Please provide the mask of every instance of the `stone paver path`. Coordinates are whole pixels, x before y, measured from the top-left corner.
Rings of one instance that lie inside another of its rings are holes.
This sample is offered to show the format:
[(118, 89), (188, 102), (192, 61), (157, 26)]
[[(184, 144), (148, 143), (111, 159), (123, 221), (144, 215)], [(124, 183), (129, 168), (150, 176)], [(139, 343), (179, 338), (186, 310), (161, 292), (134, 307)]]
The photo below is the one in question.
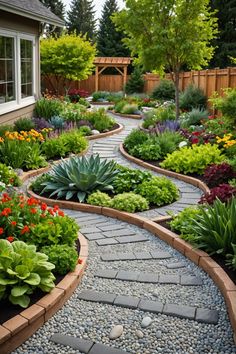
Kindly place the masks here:
[[(81, 227), (81, 231), (89, 241), (89, 257), (88, 266), (81, 283), (64, 307), (60, 310), (24, 344), (13, 353), (18, 354), (58, 354), (62, 353), (116, 354), (128, 353), (137, 354), (209, 354), (236, 354), (236, 348), (233, 342), (233, 336), (223, 297), (208, 275), (181, 254), (147, 231), (128, 223), (100, 215), (70, 210), (64, 210), (67, 214), (75, 219)], [(98, 153), (105, 158), (112, 158), (124, 165), (141, 168), (125, 160), (118, 151), (119, 143), (140, 122), (121, 118), (117, 120), (125, 125), (126, 129), (118, 135), (93, 142), (89, 153)], [(196, 204), (201, 194), (200, 190), (180, 181), (173, 180), (178, 186), (181, 192), (181, 199), (169, 206), (139, 213), (149, 218), (167, 214), (168, 209), (177, 212), (190, 204)]]

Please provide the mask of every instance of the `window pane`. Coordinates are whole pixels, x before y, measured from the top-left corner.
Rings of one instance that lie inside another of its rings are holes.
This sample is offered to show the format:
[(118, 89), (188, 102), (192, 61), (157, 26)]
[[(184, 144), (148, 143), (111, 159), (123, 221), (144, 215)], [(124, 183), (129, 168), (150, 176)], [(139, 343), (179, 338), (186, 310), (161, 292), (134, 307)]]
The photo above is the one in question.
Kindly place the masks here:
[(22, 38), (20, 42), (21, 48), (21, 97), (23, 98), (34, 95), (33, 94), (33, 69), (32, 71), (33, 65), (33, 45), (32, 41), (23, 39)]
[(14, 52), (14, 38), (10, 37), (2, 36), (0, 34), (0, 104), (15, 100), (15, 73)]

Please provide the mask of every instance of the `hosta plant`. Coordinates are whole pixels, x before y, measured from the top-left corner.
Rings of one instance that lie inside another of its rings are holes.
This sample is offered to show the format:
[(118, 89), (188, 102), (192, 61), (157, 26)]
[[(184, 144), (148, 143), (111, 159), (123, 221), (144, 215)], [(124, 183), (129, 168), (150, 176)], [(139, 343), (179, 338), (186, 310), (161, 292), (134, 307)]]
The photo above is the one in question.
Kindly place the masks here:
[(113, 189), (112, 183), (114, 178), (117, 174), (116, 165), (114, 161), (107, 162), (107, 160), (101, 161), (99, 155), (94, 156), (84, 157), (73, 157), (68, 160), (63, 160), (60, 164), (53, 166), (52, 170), (49, 174), (51, 178), (49, 182), (44, 182), (43, 185), (45, 186), (42, 192), (50, 193), (50, 197), (56, 196), (58, 198), (64, 198), (67, 200), (74, 198), (79, 200), (79, 202), (83, 202), (88, 194), (96, 190), (105, 191), (112, 191)]
[(8, 298), (11, 303), (18, 305), (24, 308), (28, 307), (30, 300), (30, 296), (36, 288), (38, 288), (45, 292), (50, 292), (54, 287), (54, 276), (51, 271), (56, 267), (52, 263), (48, 262), (48, 257), (42, 253), (36, 252), (36, 246), (27, 244), (21, 241), (16, 241), (12, 243), (6, 240), (0, 240), (0, 299)]
[(146, 199), (140, 195), (131, 192), (127, 193), (124, 193), (116, 195), (112, 200), (111, 207), (115, 208), (116, 209), (128, 212), (133, 213), (137, 211), (143, 211), (148, 209), (149, 208), (149, 204), (147, 200), (148, 199)]

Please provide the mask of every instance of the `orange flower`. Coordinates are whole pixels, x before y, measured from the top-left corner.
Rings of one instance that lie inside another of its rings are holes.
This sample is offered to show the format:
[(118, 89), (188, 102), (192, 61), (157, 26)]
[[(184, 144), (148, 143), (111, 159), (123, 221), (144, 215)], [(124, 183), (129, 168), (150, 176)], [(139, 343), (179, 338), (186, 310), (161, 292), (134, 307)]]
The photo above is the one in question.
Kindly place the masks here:
[(31, 208), (30, 211), (32, 214), (36, 214), (37, 213), (37, 209), (35, 208)]
[(30, 229), (26, 224), (21, 231), (20, 233), (23, 235), (24, 234), (29, 232), (30, 230)]
[(38, 205), (38, 200), (32, 197), (28, 199), (27, 204), (30, 206), (34, 205)]
[(7, 216), (13, 211), (9, 208), (4, 208), (2, 212), (1, 213), (2, 216)]
[(58, 213), (59, 216), (64, 217), (65, 215), (63, 211), (59, 210)]
[(16, 226), (17, 222), (16, 221), (12, 221), (11, 224), (12, 226)]
[(46, 203), (42, 203), (41, 206), (41, 210), (43, 211), (47, 210), (47, 204)]

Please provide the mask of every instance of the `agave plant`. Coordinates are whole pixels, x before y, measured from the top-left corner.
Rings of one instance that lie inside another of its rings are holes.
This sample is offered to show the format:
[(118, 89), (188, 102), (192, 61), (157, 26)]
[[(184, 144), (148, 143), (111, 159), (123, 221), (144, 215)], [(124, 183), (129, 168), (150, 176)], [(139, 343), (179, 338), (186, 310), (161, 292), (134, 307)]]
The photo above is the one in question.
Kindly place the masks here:
[(51, 192), (50, 197), (55, 195), (59, 198), (64, 198), (68, 200), (75, 197), (81, 202), (83, 202), (88, 194), (96, 190), (105, 191), (112, 191), (113, 187), (111, 183), (118, 172), (116, 168), (116, 163), (112, 161), (107, 162), (107, 160), (101, 161), (99, 155), (94, 156), (84, 157), (73, 157), (68, 160), (64, 160), (59, 165), (55, 165), (50, 173), (51, 179), (48, 181), (41, 184), (45, 186), (41, 193), (47, 192)]

